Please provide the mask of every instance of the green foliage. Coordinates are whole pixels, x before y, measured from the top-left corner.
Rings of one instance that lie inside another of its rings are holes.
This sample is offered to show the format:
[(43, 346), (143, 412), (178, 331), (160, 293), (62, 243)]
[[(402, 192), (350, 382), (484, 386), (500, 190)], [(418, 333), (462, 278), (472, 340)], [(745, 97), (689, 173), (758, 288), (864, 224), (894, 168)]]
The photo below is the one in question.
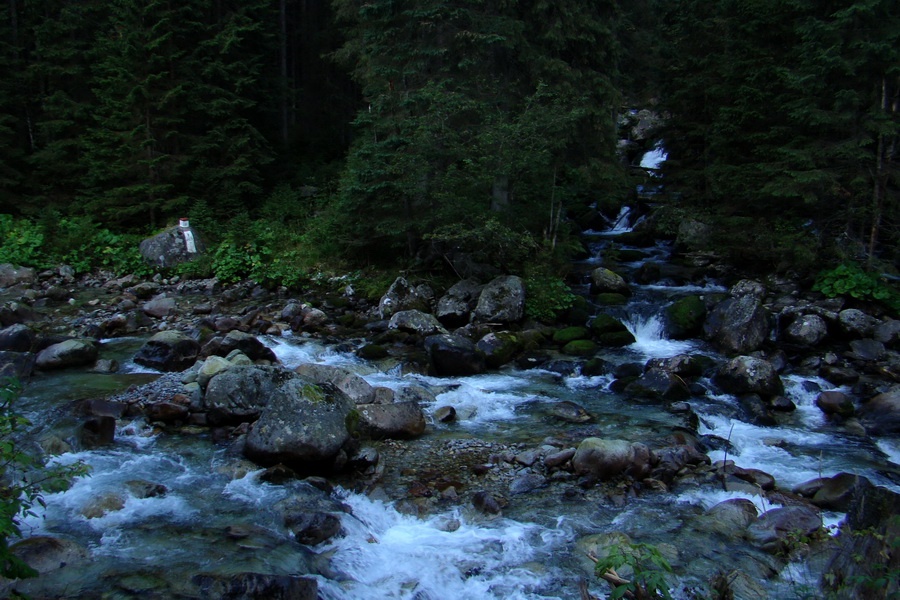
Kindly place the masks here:
[(64, 488), (71, 479), (88, 473), (88, 467), (81, 463), (65, 466), (49, 466), (21, 450), (17, 436), (30, 425), (29, 421), (15, 412), (12, 405), (20, 389), (17, 381), (7, 378), (0, 381), (0, 576), (11, 579), (33, 577), (37, 575), (36, 571), (10, 552), (10, 543), (23, 535), (20, 526), (22, 517), (35, 516), (34, 506), (45, 506), (42, 495), (45, 490)]
[(882, 303), (896, 311), (900, 310), (900, 296), (885, 283), (874, 274), (865, 272), (860, 266), (854, 263), (844, 263), (833, 269), (819, 273), (813, 289), (821, 292), (828, 297), (847, 296), (860, 300), (875, 301)]
[(40, 266), (44, 265), (43, 248), (44, 235), (38, 226), (26, 219), (15, 219), (10, 215), (0, 214), (0, 263), (10, 263), (23, 266)]
[(459, 222), (439, 227), (433, 234), (428, 234), (426, 238), (434, 243), (441, 253), (461, 252), (471, 257), (474, 261), (487, 264), (505, 271), (516, 271), (521, 269), (526, 260), (533, 256), (540, 246), (529, 233), (517, 231), (501, 223), (494, 217), (478, 222)]
[(271, 287), (282, 285), (288, 287), (296, 287), (307, 278), (300, 236), (285, 227), (265, 221), (251, 221), (245, 216), (240, 216), (227, 226), (225, 238), (212, 253), (212, 274), (225, 283), (235, 283), (244, 279), (252, 279), (264, 285)]
[(552, 322), (559, 318), (560, 314), (572, 307), (575, 297), (570, 288), (559, 278), (546, 273), (532, 272), (525, 278), (526, 294), (525, 312), (527, 317), (533, 319), (544, 322)]
[(666, 575), (672, 572), (671, 566), (655, 546), (640, 543), (615, 545), (611, 547), (607, 556), (599, 560), (595, 566), (595, 572), (598, 577), (606, 579), (608, 575), (616, 576), (623, 567), (628, 567), (633, 572), (630, 581), (616, 583), (607, 579), (613, 589), (609, 597), (612, 600), (617, 600), (629, 592), (638, 598), (672, 600), (667, 582)]

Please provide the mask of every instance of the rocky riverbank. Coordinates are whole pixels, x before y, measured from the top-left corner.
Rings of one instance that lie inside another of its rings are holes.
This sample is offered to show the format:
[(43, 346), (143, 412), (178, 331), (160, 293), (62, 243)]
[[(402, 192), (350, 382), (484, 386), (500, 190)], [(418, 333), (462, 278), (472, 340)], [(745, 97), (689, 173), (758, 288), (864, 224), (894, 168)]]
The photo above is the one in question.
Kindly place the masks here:
[[(694, 403), (722, 393), (736, 397), (735, 416), (758, 426), (774, 426), (797, 406), (784, 394), (786, 374), (843, 387), (820, 392), (815, 402), (833, 430), (860, 441), (899, 434), (900, 320), (805, 293), (787, 281), (737, 281), (728, 292), (687, 295), (660, 308), (672, 337), (701, 340), (710, 350), (635, 363), (615, 353), (635, 340), (622, 321), (603, 308), (615, 295), (627, 298), (637, 285), (652, 285), (675, 271), (643, 267), (635, 274), (597, 266), (589, 272), (590, 303), (579, 303), (555, 328), (524, 319), (525, 287), (517, 277), (500, 277), (486, 283), (464, 280), (442, 294), (399, 278), (376, 304), (335, 283), (329, 292), (294, 298), (247, 284), (223, 289), (216, 281), (139, 280), (96, 277), (76, 281), (66, 269), (38, 274), (7, 267), (0, 347), (4, 372), (21, 377), (63, 369), (117, 370), (103, 356), (101, 339), (137, 335), (146, 339), (133, 362), (170, 374), (117, 396), (80, 402), (78, 436), (59, 434), (75, 450), (113, 444), (121, 420), (140, 417), (168, 435), (202, 435), (266, 469), (261, 478), (272, 482), (310, 478), (312, 494), (280, 517), (299, 543), (314, 546), (341, 535), (340, 506), (328, 499), (329, 481), (395, 504), (400, 511), (424, 517), (457, 506), (477, 520), (552, 512), (555, 504), (625, 508), (637, 498), (708, 488), (752, 494), (778, 507), (761, 514), (753, 504), (730, 500), (695, 518), (694, 529), (717, 533), (749, 545), (751, 558), (729, 564), (735, 598), (765, 597), (759, 582), (778, 572), (786, 560), (814, 556), (840, 580), (849, 581), (857, 569), (841, 558), (852, 548), (877, 555), (885, 546), (836, 543), (822, 533), (822, 511), (848, 512), (854, 530), (873, 527), (890, 537), (896, 533), (888, 518), (897, 498), (864, 478), (841, 472), (785, 488), (775, 474), (727, 461), (731, 440), (703, 433)], [(599, 378), (607, 388), (668, 417), (655, 436), (621, 440), (579, 403), (559, 399), (546, 402), (546, 418), (557, 424), (552, 434), (530, 442), (440, 436), (442, 430), (467, 422), (465, 407), (442, 402), (455, 379), (514, 367), (542, 371), (558, 381), (576, 375)], [(305, 362), (286, 368), (260, 337), (315, 339), (366, 360), (339, 366)], [(364, 376), (394, 370), (431, 376), (410, 385), (374, 386)], [(250, 584), (248, 576), (215, 585), (257, 589), (244, 597), (270, 597), (270, 586), (298, 586), (294, 579)], [(600, 554), (607, 538), (584, 541), (585, 552)], [(702, 280), (703, 270), (682, 271), (688, 282)], [(125, 504), (100, 500), (100, 512)], [(715, 450), (725, 450), (725, 460), (710, 460)], [(209, 591), (212, 582), (198, 579), (195, 586)], [(874, 511), (865, 499), (883, 496)], [(675, 552), (671, 561), (692, 572)], [(693, 575), (712, 579), (712, 573), (700, 570)]]

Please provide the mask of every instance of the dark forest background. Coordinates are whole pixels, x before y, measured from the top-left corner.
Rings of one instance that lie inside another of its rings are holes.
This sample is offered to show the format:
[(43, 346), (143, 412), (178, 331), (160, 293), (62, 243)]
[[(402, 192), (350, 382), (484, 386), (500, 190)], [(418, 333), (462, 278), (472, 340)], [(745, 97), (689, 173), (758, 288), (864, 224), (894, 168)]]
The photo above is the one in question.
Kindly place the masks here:
[[(129, 243), (188, 217), (207, 237), (210, 257), (187, 271), (291, 285), (323, 265), (347, 267), (385, 266), (459, 271), (459, 256), (501, 270), (551, 277), (561, 262), (578, 251), (577, 226), (592, 210), (613, 215), (624, 202), (634, 202), (636, 185), (657, 186), (655, 235), (675, 235), (683, 222), (700, 221), (711, 231), (706, 249), (748, 269), (807, 272), (841, 263), (892, 273), (899, 256), (897, 147), (900, 120), (900, 12), (892, 0), (833, 1), (825, 0), (331, 0), (4, 0), (0, 8), (0, 260), (40, 265), (63, 259), (78, 268), (139, 269)], [(633, 163), (658, 142), (669, 152), (659, 177), (651, 178)], [(624, 145), (639, 110), (650, 110), (664, 120), (649, 136)]]

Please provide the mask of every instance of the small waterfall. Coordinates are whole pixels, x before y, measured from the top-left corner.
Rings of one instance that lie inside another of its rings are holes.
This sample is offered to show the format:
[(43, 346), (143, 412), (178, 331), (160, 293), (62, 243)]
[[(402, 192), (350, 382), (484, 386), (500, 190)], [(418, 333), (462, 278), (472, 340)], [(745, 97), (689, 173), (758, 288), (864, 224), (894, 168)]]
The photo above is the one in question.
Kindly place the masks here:
[(659, 314), (645, 315), (635, 314), (623, 320), (623, 323), (635, 338), (636, 342), (627, 348), (651, 358), (665, 358), (689, 352), (695, 348), (694, 343), (687, 341), (668, 340), (664, 320)]
[(662, 147), (658, 147), (645, 153), (642, 158), (640, 165), (642, 168), (649, 169), (658, 169), (662, 162), (666, 161), (667, 153)]

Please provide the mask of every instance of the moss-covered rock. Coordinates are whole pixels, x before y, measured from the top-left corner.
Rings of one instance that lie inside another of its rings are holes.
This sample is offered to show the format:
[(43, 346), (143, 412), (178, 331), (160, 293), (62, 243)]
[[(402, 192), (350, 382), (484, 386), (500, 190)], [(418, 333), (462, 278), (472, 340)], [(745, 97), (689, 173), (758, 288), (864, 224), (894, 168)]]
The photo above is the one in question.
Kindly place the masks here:
[(568, 343), (563, 347), (562, 352), (565, 354), (573, 356), (590, 356), (594, 354), (598, 346), (592, 340), (579, 339), (580, 340), (575, 340)]
[(600, 293), (595, 296), (596, 303), (602, 306), (619, 306), (627, 303), (627, 297), (618, 293)]
[(604, 375), (610, 373), (613, 368), (612, 364), (605, 360), (600, 358), (593, 358), (582, 366), (581, 371), (582, 375), (590, 377)]
[(357, 350), (357, 356), (366, 360), (379, 360), (388, 356), (388, 351), (383, 345), (377, 344), (370, 344), (363, 346)]
[(554, 333), (553, 338), (554, 343), (565, 345), (572, 341), (586, 339), (590, 337), (590, 332), (587, 327), (573, 326), (558, 330)]
[(635, 343), (636, 339), (629, 331), (625, 330), (624, 331), (608, 332), (597, 336), (598, 342), (604, 346), (615, 347), (623, 347)]
[(611, 316), (604, 313), (601, 313), (596, 316), (591, 323), (590, 327), (594, 336), (598, 337), (604, 334), (624, 331), (628, 330), (621, 321)]
[(701, 331), (706, 313), (706, 307), (704, 302), (699, 296), (691, 295), (678, 300), (669, 306), (665, 310), (669, 336), (673, 339), (686, 339), (697, 336)]

